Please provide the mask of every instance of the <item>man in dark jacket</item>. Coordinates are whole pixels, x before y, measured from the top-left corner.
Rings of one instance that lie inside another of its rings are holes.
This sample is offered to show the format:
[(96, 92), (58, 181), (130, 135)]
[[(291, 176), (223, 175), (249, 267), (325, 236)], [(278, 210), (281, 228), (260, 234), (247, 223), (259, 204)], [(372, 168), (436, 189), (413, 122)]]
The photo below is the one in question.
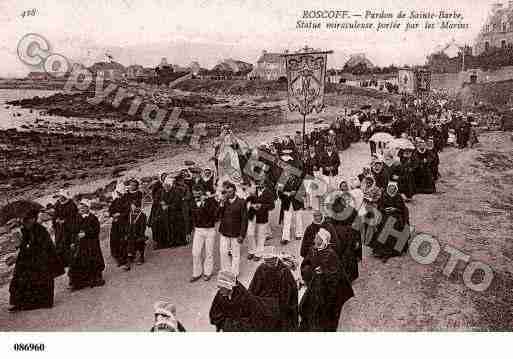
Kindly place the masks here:
[[(218, 204), (216, 200), (206, 194), (204, 186), (199, 185), (193, 186), (193, 198), (191, 206), (191, 219), (194, 232), (193, 237), (192, 255), (193, 259), (193, 274), (190, 283), (194, 282), (200, 279), (202, 275), (205, 281), (210, 280), (213, 268), (213, 257), (215, 234), (215, 224), (217, 220), (218, 213)], [(205, 248), (205, 256), (203, 262), (201, 255), (204, 246)]]
[[(295, 222), (295, 240), (301, 240), (303, 235), (303, 223), (304, 193), (299, 192), (303, 189), (302, 178), (291, 174), (284, 185), (279, 185), (278, 193), (281, 203), (281, 209), (280, 218), (283, 214), (283, 230), (281, 244), (287, 244), (290, 240), (292, 223)], [(292, 157), (285, 155), (282, 160), (293, 166), (297, 165)]]
[(140, 185), (140, 181), (134, 178), (130, 178), (129, 180), (125, 182), (127, 189), (126, 193), (124, 194), (124, 198), (130, 205), (135, 204), (138, 208), (142, 206), (143, 192), (139, 189)]
[(145, 253), (146, 237), (145, 232), (147, 224), (147, 217), (142, 211), (141, 207), (138, 207), (133, 204), (129, 216), (129, 220), (127, 232), (126, 243), (127, 263), (124, 269), (128, 271), (131, 269), (131, 265), (139, 252), (139, 257), (137, 263), (139, 266), (145, 262)]
[(100, 223), (98, 219), (94, 214), (90, 212), (90, 202), (86, 200), (82, 200), (79, 205), (81, 220), (79, 224), (79, 232), (76, 240), (72, 245), (72, 258), (68, 275), (70, 279), (70, 290), (78, 290), (87, 287), (103, 286), (105, 282), (102, 277), (102, 273), (105, 268), (105, 264), (100, 245), (99, 235), (100, 233)]
[(164, 184), (168, 175), (167, 173), (162, 173), (157, 181), (151, 184), (152, 204), (151, 209), (147, 225), (151, 228), (152, 232), (152, 238), (156, 245), (156, 249), (160, 249), (165, 248), (169, 246), (167, 233), (164, 228), (162, 217), (163, 212), (161, 203), (162, 201), (163, 195), (165, 192)]
[(10, 297), (9, 301), (11, 306), (8, 311), (28, 310), (42, 308), (49, 308), (53, 306), (54, 298), (54, 279), (59, 276), (65, 273), (63, 265), (54, 245), (46, 228), (37, 222), (39, 212), (36, 210), (29, 210), (23, 216), (23, 221), (21, 231), (22, 237), (12, 279), (9, 287)]
[(248, 245), (248, 259), (258, 261), (260, 260), (264, 247), (266, 237), (268, 233), (269, 219), (269, 212), (274, 209), (274, 199), (272, 193), (266, 188), (263, 180), (257, 180), (255, 193), (251, 195), (247, 198), (248, 207), (248, 227), (247, 231)]
[(321, 154), (320, 158), (319, 165), (322, 170), (322, 174), (326, 177), (326, 182), (328, 182), (332, 187), (337, 188), (334, 185), (334, 179), (339, 173), (340, 160), (338, 152), (336, 152), (334, 145), (328, 145), (325, 152)]
[[(234, 184), (226, 180), (223, 184), (222, 196), (220, 202), (219, 216), (220, 222), (219, 228), (220, 238), (220, 257), (222, 270), (231, 271), (237, 276), (239, 275), (240, 255), (240, 247), (247, 232), (248, 221), (247, 206), (246, 201), (236, 196), (236, 188)], [(231, 247), (231, 258), (228, 253)]]
[(303, 162), (305, 175), (310, 175), (308, 176), (314, 177), (317, 171), (319, 171), (320, 167), (320, 159), (319, 154), (315, 152), (315, 147), (311, 146), (310, 146), (308, 150), (308, 152), (304, 161)]

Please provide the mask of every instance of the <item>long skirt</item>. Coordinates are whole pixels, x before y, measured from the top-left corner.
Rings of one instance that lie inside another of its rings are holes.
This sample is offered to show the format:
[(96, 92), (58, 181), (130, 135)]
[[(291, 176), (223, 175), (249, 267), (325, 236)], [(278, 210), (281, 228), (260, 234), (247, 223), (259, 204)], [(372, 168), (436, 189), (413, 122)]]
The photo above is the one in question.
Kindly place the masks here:
[(121, 256), (120, 251), (121, 242), (126, 234), (126, 225), (119, 222), (113, 222), (111, 227), (110, 234), (110, 252), (112, 257), (118, 262), (119, 262)]
[(168, 222), (162, 218), (157, 218), (154, 222), (151, 227), (152, 233), (152, 238), (156, 245), (156, 249), (170, 248), (171, 244), (170, 240), (171, 236), (170, 226)]
[(170, 242), (172, 247), (182, 246), (187, 244), (186, 238), (185, 221), (181, 213), (177, 213), (171, 219), (170, 227), (171, 229), (170, 238)]
[(69, 266), (71, 259), (71, 245), (73, 242), (75, 234), (65, 228), (63, 224), (58, 224), (55, 229), (55, 242), (56, 250), (57, 254), (60, 258), (65, 267)]
[(406, 198), (411, 199), (414, 195), (416, 191), (415, 186), (415, 178), (412, 172), (406, 172), (403, 176), (402, 175), (400, 180), (399, 185), (400, 192), (404, 194)]
[(68, 273), (70, 285), (76, 289), (80, 289), (92, 285), (97, 281), (101, 279), (105, 265), (99, 242), (97, 243), (87, 243), (83, 245), (79, 245), (73, 254)]
[(10, 285), (9, 292), (10, 290), (10, 299), (9, 301), (11, 305), (19, 307), (21, 309), (27, 310), (52, 307), (54, 303), (54, 281), (53, 279), (42, 281), (32, 282), (18, 278), (13, 280)]
[(426, 165), (417, 169), (415, 173), (415, 183), (416, 193), (427, 194), (432, 194), (436, 192), (436, 186), (431, 167)]
[(377, 229), (373, 236), (372, 241), (368, 245), (373, 251), (373, 255), (385, 259), (400, 256), (405, 253), (408, 249), (408, 244), (406, 241), (404, 244), (396, 241), (399, 239), (389, 236), (386, 238), (380, 238), (381, 233), (385, 229), (385, 225), (391, 216), (395, 219), (394, 230), (398, 232), (403, 232), (406, 224), (400, 217), (387, 215), (383, 215), (383, 219), (377, 227)]

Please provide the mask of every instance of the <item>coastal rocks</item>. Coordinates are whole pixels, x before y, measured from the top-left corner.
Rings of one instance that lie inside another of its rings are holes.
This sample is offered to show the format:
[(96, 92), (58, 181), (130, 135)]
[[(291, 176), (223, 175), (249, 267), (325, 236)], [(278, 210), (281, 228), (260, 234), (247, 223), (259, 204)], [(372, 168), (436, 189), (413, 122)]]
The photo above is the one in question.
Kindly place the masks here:
[(121, 176), (123, 172), (127, 170), (127, 167), (120, 166), (113, 169), (111, 173), (113, 177), (119, 177)]
[(25, 187), (58, 181), (83, 180), (95, 175), (99, 170), (104, 171), (109, 168), (115, 168), (114, 172), (119, 174), (128, 168), (122, 164), (134, 163), (140, 158), (144, 158), (155, 154), (163, 145), (158, 141), (149, 141), (147, 136), (128, 138), (119, 137), (114, 139), (110, 137), (69, 133), (63, 133), (59, 134), (40, 132), (32, 130), (28, 131), (5, 130), (0, 132), (0, 142), (3, 146), (0, 150), (0, 176), (3, 188), (11, 192), (22, 192)]
[(10, 267), (11, 266), (13, 266), (16, 262), (17, 256), (13, 254), (8, 256), (7, 257), (5, 260), (5, 264)]

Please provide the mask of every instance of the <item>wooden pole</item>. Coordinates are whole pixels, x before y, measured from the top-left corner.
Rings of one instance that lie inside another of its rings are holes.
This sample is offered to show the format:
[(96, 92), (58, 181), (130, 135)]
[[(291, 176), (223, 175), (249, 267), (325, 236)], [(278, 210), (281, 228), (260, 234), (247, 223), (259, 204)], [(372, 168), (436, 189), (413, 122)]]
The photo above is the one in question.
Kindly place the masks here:
[(307, 113), (303, 114), (303, 126), (302, 130), (303, 134), (302, 149), (302, 161), (305, 161), (306, 157), (305, 151), (306, 143), (306, 114)]

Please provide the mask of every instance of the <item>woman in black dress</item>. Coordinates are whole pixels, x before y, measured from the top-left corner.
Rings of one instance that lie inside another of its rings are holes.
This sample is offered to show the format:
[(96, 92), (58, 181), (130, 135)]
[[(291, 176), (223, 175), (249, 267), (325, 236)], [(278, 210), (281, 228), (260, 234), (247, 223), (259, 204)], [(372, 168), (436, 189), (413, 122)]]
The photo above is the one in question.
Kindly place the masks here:
[(105, 264), (100, 245), (99, 235), (100, 233), (100, 223), (98, 219), (90, 210), (90, 202), (86, 200), (82, 200), (79, 205), (79, 209), (81, 217), (78, 236), (72, 246), (72, 258), (68, 275), (70, 279), (70, 290), (78, 290), (87, 287), (103, 286), (105, 282), (102, 277), (102, 273), (105, 268)]
[(307, 289), (301, 300), (299, 308), (299, 313), (301, 318), (300, 325), (300, 331), (336, 331), (338, 327), (341, 311), (344, 304), (347, 300), (354, 296), (354, 292), (348, 279), (335, 252), (329, 245), (330, 239), (330, 235), (328, 231), (324, 229), (320, 229), (315, 239), (314, 246), (309, 254), (304, 260), (301, 265), (301, 273), (307, 287)]
[(12, 279), (9, 288), (10, 297), (9, 301), (11, 306), (8, 311), (26, 310), (52, 307), (54, 303), (54, 279), (59, 276), (65, 273), (61, 259), (57, 254), (55, 247), (46, 228), (37, 222), (39, 211), (35, 210), (29, 210), (22, 216), (21, 241)]

